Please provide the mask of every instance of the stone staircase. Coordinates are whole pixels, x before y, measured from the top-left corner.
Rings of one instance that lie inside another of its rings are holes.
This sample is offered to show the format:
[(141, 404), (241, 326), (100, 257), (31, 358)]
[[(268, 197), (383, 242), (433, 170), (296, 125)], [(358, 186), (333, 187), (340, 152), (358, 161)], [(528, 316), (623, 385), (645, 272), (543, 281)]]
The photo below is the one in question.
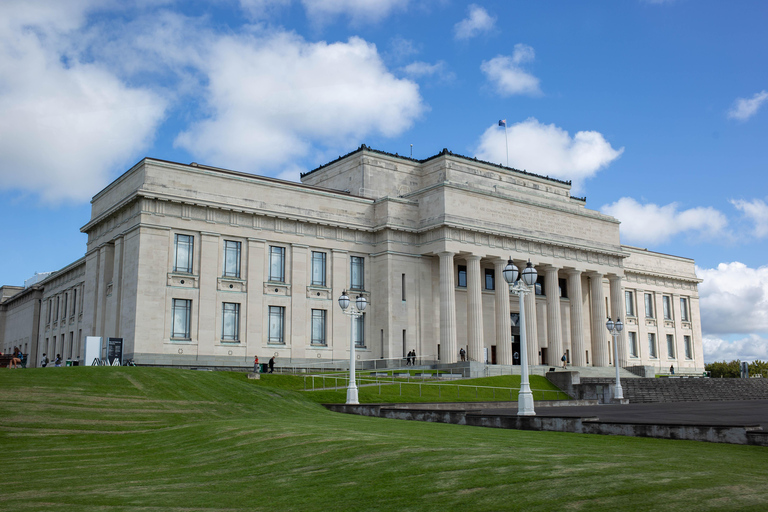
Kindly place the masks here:
[[(636, 378), (626, 379), (622, 378), (621, 382), (624, 397), (629, 399), (630, 403), (645, 403), (744, 400), (768, 399), (768, 379), (757, 378), (751, 379), (674, 378)], [(615, 379), (587, 377), (580, 378), (582, 384), (603, 385), (615, 384)]]

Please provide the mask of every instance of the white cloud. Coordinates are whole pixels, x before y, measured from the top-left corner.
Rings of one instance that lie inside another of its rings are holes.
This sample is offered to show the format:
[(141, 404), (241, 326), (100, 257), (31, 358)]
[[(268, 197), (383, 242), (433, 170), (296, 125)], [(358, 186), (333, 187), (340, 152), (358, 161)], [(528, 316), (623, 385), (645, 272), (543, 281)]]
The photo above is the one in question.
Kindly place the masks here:
[(337, 16), (346, 16), (354, 23), (375, 23), (387, 17), (394, 11), (403, 10), (408, 6), (409, 0), (301, 0), (306, 10), (307, 18), (315, 22), (324, 23)]
[(468, 17), (455, 24), (454, 29), (454, 37), (458, 40), (463, 40), (473, 38), (481, 33), (490, 31), (495, 27), (496, 17), (490, 16), (485, 9), (475, 4), (471, 4), (468, 8)]
[(758, 110), (768, 99), (768, 91), (764, 90), (756, 94), (751, 99), (739, 98), (737, 99), (732, 107), (728, 112), (728, 117), (744, 121), (756, 114)]
[(727, 224), (727, 220), (724, 214), (711, 207), (698, 207), (680, 211), (677, 202), (662, 206), (651, 203), (641, 204), (631, 197), (623, 197), (614, 203), (601, 207), (602, 212), (615, 217), (621, 221), (620, 231), (623, 243), (654, 244), (663, 243), (678, 235), (685, 234), (691, 234), (706, 238), (721, 235)]
[[(564, 180), (572, 180), (574, 193), (579, 191), (584, 180), (595, 175), (599, 169), (607, 166), (621, 155), (625, 148), (613, 149), (600, 133), (593, 131), (579, 131), (572, 138), (567, 131), (552, 124), (546, 125), (533, 118), (513, 125), (507, 129), (509, 145), (509, 166)], [(476, 156), (481, 159), (506, 165), (505, 131), (493, 125), (483, 133), (475, 151)]]
[(405, 74), (414, 78), (429, 77), (436, 76), (442, 81), (451, 81), (455, 78), (455, 74), (447, 70), (446, 62), (442, 61), (439, 61), (433, 64), (430, 64), (426, 62), (418, 61), (405, 66), (402, 70)]
[(753, 269), (739, 262), (720, 263), (716, 269), (702, 269), (697, 267), (696, 272), (703, 281), (699, 286), (700, 305), (702, 320), (702, 329), (705, 334), (768, 333), (768, 265)]
[(513, 56), (506, 56), (500, 55), (488, 61), (483, 61), (481, 69), (498, 93), (504, 96), (519, 94), (540, 95), (541, 91), (539, 85), (539, 79), (522, 69), (520, 65), (525, 62), (534, 61), (535, 53), (532, 47), (520, 43), (515, 45)]
[(107, 183), (111, 170), (148, 145), (164, 115), (167, 102), (161, 95), (146, 88), (129, 86), (102, 64), (83, 62), (72, 36), (81, 28), (88, 12), (97, 3), (81, 1), (68, 3), (48, 2), (5, 2), (0, 9), (0, 137), (0, 188), (37, 191), (46, 200), (85, 200)]
[(307, 42), (295, 34), (276, 32), (262, 38), (252, 36), (222, 37), (212, 43), (204, 70), (208, 78), (207, 100), (212, 116), (195, 124), (177, 137), (176, 144), (190, 151), (199, 159), (254, 172), (262, 173), (289, 160), (307, 154), (315, 145), (348, 146), (373, 133), (393, 137), (408, 128), (424, 109), (417, 85), (409, 80), (398, 79), (385, 68), (374, 46), (355, 36), (345, 43)]
[(752, 362), (756, 360), (768, 361), (768, 339), (755, 334), (752, 334), (744, 338), (733, 340), (727, 340), (714, 336), (704, 336), (703, 341), (704, 361), (707, 363), (737, 360)]
[(730, 202), (750, 220), (754, 223), (754, 236), (761, 238), (768, 236), (768, 205), (762, 200), (756, 199), (752, 201), (740, 200), (731, 200)]

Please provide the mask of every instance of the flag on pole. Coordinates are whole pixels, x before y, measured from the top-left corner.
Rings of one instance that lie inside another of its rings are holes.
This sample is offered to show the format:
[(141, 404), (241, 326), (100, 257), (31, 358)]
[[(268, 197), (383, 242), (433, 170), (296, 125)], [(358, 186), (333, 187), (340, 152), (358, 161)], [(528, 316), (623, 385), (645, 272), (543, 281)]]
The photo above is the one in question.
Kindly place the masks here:
[(506, 120), (499, 120), (498, 126), (502, 126), (506, 128)]

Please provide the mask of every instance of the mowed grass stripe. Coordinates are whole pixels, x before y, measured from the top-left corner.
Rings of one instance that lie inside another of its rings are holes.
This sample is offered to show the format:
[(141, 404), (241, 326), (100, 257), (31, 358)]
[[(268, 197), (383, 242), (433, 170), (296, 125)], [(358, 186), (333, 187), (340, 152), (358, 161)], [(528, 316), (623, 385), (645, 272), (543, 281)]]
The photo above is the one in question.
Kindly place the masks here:
[[(519, 431), (379, 419), (331, 413), (306, 398), (313, 393), (297, 393), (275, 387), (283, 377), (288, 387), (297, 384), (288, 377), (272, 375), (257, 384), (238, 374), (143, 368), (65, 368), (0, 372), (0, 384), (9, 398), (0, 404), (0, 464), (3, 476), (0, 510), (228, 510), (758, 510), (767, 508), (766, 472), (768, 452), (765, 448), (664, 440)], [(120, 407), (101, 408), (106, 397)], [(155, 422), (149, 430), (142, 421)]]

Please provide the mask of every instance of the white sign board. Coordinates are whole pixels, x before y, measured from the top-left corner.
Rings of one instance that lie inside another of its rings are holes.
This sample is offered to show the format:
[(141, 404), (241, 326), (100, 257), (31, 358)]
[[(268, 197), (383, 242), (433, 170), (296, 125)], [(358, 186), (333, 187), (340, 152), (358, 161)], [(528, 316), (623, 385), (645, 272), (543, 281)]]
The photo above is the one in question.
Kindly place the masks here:
[(102, 337), (88, 336), (85, 339), (85, 352), (84, 363), (87, 367), (93, 365), (94, 359), (102, 359)]

